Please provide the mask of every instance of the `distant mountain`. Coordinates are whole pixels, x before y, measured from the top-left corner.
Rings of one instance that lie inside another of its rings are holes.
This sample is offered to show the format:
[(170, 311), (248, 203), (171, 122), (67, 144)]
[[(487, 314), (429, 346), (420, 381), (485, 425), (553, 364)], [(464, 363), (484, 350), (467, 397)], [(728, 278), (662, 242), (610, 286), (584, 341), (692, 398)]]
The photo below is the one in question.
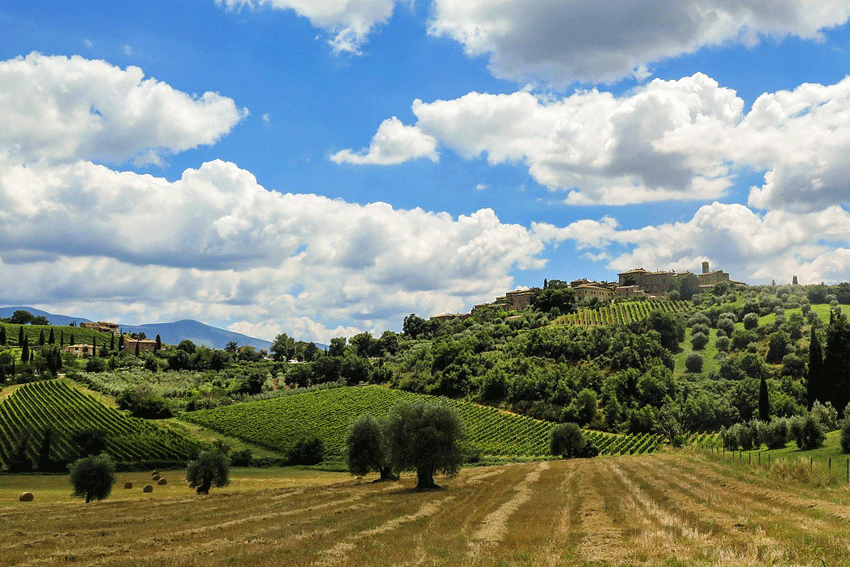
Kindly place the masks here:
[(122, 325), (122, 330), (126, 333), (135, 333), (144, 332), (147, 337), (153, 339), (158, 333), (163, 343), (175, 345), (186, 339), (190, 340), (198, 346), (202, 345), (212, 348), (223, 349), (229, 341), (234, 341), (240, 346), (251, 346), (257, 349), (270, 349), (272, 342), (229, 331), (207, 325), (194, 320), (184, 319), (177, 322), (145, 324), (136, 326)]
[(73, 322), (77, 323), (82, 322), (91, 322), (91, 320), (86, 318), (52, 314), (48, 312), (25, 306), (14, 306), (12, 307), (0, 307), (0, 318), (10, 318), (15, 311), (21, 310), (26, 311), (35, 316), (43, 316), (47, 318), (51, 325), (69, 325)]
[[(119, 325), (124, 333), (133, 333), (144, 332), (148, 338), (154, 338), (158, 333), (163, 343), (176, 345), (187, 338), (198, 345), (222, 349), (231, 341), (235, 341), (239, 346), (251, 346), (257, 349), (269, 349), (272, 343), (268, 341), (214, 327), (192, 320), (187, 319), (169, 323), (158, 323), (133, 326), (129, 325)], [(85, 318), (54, 314), (26, 306), (16, 306), (12, 307), (0, 307), (0, 318), (9, 318), (17, 310), (27, 311), (36, 316), (45, 316), (52, 325), (68, 325), (72, 323), (88, 322), (92, 320)]]

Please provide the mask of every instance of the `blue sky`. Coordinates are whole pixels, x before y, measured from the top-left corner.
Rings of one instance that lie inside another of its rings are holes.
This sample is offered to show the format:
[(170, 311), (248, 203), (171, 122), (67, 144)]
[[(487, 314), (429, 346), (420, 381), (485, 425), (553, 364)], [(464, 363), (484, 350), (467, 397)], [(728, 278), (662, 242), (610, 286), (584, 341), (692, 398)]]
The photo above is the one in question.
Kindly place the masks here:
[(404, 315), (463, 311), (516, 287), (540, 285), (544, 277), (612, 279), (628, 268), (697, 270), (704, 259), (749, 283), (844, 281), (850, 279), (850, 190), (850, 85), (848, 63), (850, 6), (834, 1), (724, 2), (720, 0), (464, 1), (197, 0), (182, 2), (30, 2), (0, 6), (0, 304), (21, 304), (129, 324), (190, 318), (268, 339), (281, 331), (307, 341), (400, 327)]

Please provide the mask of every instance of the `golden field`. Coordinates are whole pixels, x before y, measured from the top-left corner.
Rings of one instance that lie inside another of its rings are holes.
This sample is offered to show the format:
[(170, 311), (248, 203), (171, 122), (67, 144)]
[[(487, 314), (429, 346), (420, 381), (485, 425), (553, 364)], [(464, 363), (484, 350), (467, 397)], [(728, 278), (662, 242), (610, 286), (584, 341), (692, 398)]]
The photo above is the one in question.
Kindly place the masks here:
[[(759, 470), (693, 454), (664, 453), (653, 455), (542, 462), (465, 469), (455, 478), (439, 479), (443, 490), (416, 493), (413, 477), (386, 483), (361, 482), (347, 475), (301, 470), (234, 469), (230, 486), (199, 497), (181, 481), (180, 472), (164, 473), (170, 484), (143, 495), (140, 488), (150, 475), (123, 472), (109, 500), (87, 504), (71, 498), (66, 476), (0, 476), (0, 564), (26, 566), (51, 565), (168, 566), (400, 566), (467, 565), (472, 566), (555, 565), (850, 565), (850, 491), (843, 485), (821, 488), (780, 481)], [(32, 490), (35, 502), (17, 502), (21, 490)], [(127, 479), (137, 483), (131, 491), (120, 488)]]

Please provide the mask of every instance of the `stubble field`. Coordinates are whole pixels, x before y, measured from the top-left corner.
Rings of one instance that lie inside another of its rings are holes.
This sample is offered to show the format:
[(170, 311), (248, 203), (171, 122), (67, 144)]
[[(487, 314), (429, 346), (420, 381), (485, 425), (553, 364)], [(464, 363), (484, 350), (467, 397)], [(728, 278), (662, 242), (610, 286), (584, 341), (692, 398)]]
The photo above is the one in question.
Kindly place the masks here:
[(845, 488), (806, 488), (798, 484), (784, 484), (727, 463), (671, 453), (665, 454), (530, 463), (463, 470), (456, 478), (438, 480), (445, 488), (431, 492), (415, 492), (412, 477), (389, 483), (370, 483), (336, 477), (280, 488), (223, 489), (201, 498), (183, 486), (171, 486), (168, 498), (122, 497), (88, 505), (75, 501), (0, 504), (0, 561), (3, 565), (218, 566), (312, 565), (316, 566), (541, 565), (847, 565), (850, 561), (850, 492)]

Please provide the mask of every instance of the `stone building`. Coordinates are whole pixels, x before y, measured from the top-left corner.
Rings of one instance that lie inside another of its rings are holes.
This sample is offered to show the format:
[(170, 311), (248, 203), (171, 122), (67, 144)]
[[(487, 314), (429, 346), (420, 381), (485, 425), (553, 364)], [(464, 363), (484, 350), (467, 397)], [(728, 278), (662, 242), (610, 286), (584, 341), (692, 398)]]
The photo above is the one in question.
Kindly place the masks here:
[(702, 272), (697, 275), (699, 282), (699, 287), (704, 289), (713, 288), (716, 284), (724, 281), (732, 284), (729, 274), (721, 270), (710, 271), (710, 266), (708, 261), (702, 261)]
[(156, 348), (156, 341), (149, 339), (135, 339), (125, 336), (124, 341), (124, 350), (135, 353), (137, 343), (138, 344), (140, 353), (145, 352), (154, 352)]
[(597, 298), (601, 300), (608, 300), (614, 298), (615, 292), (609, 288), (596, 285), (581, 284), (572, 288), (574, 290), (576, 298), (579, 301), (589, 298)]
[(103, 347), (99, 346), (95, 349), (95, 347), (91, 344), (75, 344), (63, 347), (62, 351), (71, 353), (78, 357), (91, 356), (95, 353), (95, 355), (102, 350)]
[(618, 274), (619, 280), (619, 287), (637, 286), (645, 291), (648, 295), (662, 295), (666, 294), (673, 284), (675, 278), (685, 273), (679, 274), (674, 272), (666, 271), (662, 271), (650, 272), (642, 268), (638, 268), (622, 273)]
[(108, 333), (112, 333), (119, 334), (119, 325), (114, 323), (108, 322), (81, 322), (79, 325), (80, 327), (90, 329), (97, 331)]

